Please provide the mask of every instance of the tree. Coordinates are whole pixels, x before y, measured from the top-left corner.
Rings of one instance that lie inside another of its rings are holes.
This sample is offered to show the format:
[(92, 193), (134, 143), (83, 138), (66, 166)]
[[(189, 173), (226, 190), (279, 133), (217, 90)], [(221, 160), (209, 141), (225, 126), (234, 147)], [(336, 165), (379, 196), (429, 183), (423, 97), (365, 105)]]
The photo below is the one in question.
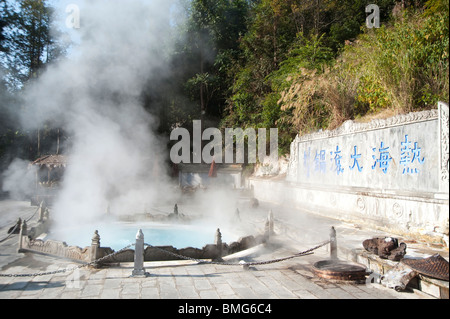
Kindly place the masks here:
[[(187, 70), (188, 78), (185, 82), (194, 99), (199, 99), (202, 115), (208, 112), (218, 114), (220, 111), (221, 107), (211, 110), (210, 103), (223, 104), (225, 86), (220, 84), (228, 81), (227, 66), (233, 56), (239, 48), (239, 38), (246, 30), (246, 19), (248, 7), (247, 1), (241, 0), (232, 1), (226, 0), (194, 0), (191, 4), (189, 14), (189, 18), (185, 32), (187, 41), (183, 52), (194, 66), (191, 70)], [(199, 94), (192, 94), (194, 89)]]
[(64, 51), (63, 47), (55, 38), (56, 30), (52, 28), (52, 20), (54, 12), (53, 8), (46, 4), (46, 0), (22, 0), (17, 10), (10, 9), (3, 11), (6, 15), (7, 26), (3, 30), (4, 41), (6, 46), (1, 55), (1, 62), (7, 71), (6, 80), (9, 87), (19, 89), (30, 79), (38, 77), (43, 70), (45, 65), (59, 57)]
[[(241, 39), (240, 44), (241, 53), (234, 63), (234, 80), (228, 100), (228, 114), (221, 125), (229, 127), (233, 126), (272, 127), (276, 124), (272, 120), (266, 121), (263, 115), (265, 97), (271, 93), (271, 84), (267, 79), (270, 74), (278, 69), (281, 63), (286, 57), (299, 29), (298, 24), (292, 22), (297, 13), (293, 8), (293, 1), (271, 0), (260, 0), (252, 9), (250, 13), (248, 31)], [(268, 114), (273, 112), (266, 108)]]
[[(1, 43), (0, 48), (0, 67), (2, 71), (2, 98), (0, 106), (3, 120), (7, 121), (1, 133), (0, 147), (4, 155), (8, 147), (10, 153), (22, 158), (33, 159), (38, 156), (49, 151), (54, 139), (59, 140), (60, 136), (60, 128), (51, 129), (48, 124), (34, 132), (26, 132), (21, 129), (15, 117), (19, 114), (19, 102), (21, 89), (31, 80), (38, 78), (47, 65), (63, 55), (64, 47), (56, 40), (57, 30), (52, 26), (54, 9), (43, 0), (25, 0), (12, 2), (4, 0), (0, 2), (0, 11), (2, 15), (0, 34)], [(48, 138), (52, 141), (47, 144)]]
[(8, 22), (6, 18), (8, 14), (8, 7), (6, 1), (7, 0), (4, 0), (0, 1), (0, 52), (4, 52), (8, 49), (4, 46), (4, 42), (6, 39), (6, 37), (4, 33), (5, 32), (5, 28), (8, 26)]

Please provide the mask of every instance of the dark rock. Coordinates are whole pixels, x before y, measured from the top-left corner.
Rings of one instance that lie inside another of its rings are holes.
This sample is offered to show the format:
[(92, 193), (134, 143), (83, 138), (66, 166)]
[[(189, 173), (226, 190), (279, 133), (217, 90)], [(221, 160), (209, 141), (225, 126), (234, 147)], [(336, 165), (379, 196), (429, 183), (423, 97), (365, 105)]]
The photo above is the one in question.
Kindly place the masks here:
[(238, 252), (242, 250), (241, 247), (241, 243), (239, 242), (232, 242), (229, 246), (228, 248), (229, 254), (233, 254)]
[(239, 239), (239, 242), (241, 246), (241, 250), (244, 250), (255, 246), (256, 245), (256, 241), (254, 237), (255, 236), (247, 236)]
[(378, 238), (368, 239), (363, 241), (363, 246), (366, 250), (375, 254), (384, 259), (388, 259), (398, 261), (402, 259), (406, 253), (406, 243), (401, 243), (399, 247), (398, 238), (388, 237)]
[(388, 257), (389, 260), (395, 261), (399, 261), (403, 259), (403, 258), (406, 254), (406, 249), (407, 245), (405, 243), (401, 243), (398, 248), (394, 249), (390, 251), (390, 255)]
[(219, 251), (218, 247), (214, 244), (207, 244), (203, 249), (202, 259), (216, 259), (218, 256), (220, 251)]

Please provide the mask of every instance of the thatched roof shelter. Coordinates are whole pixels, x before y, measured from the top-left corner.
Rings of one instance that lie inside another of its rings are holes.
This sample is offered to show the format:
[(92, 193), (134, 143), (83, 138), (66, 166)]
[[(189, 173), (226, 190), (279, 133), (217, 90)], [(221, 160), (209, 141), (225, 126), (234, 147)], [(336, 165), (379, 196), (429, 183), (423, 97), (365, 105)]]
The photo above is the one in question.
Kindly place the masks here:
[(35, 165), (40, 167), (38, 168), (43, 168), (44, 166), (49, 169), (58, 168), (65, 168), (67, 164), (67, 157), (63, 155), (47, 155), (38, 159), (31, 163), (31, 165)]
[(68, 157), (63, 155), (47, 155), (29, 163), (29, 169), (33, 169), (35, 172), (35, 192), (31, 199), (32, 205), (39, 205), (43, 200), (46, 204), (50, 204), (53, 202), (55, 195), (55, 191), (58, 189), (68, 162)]

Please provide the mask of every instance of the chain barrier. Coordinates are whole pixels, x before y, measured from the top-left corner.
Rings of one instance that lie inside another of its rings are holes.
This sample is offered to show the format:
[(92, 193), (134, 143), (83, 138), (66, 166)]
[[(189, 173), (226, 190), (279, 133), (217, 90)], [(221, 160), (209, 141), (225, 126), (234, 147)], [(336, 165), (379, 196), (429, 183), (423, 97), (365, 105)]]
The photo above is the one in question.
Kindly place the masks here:
[(3, 243), (4, 242), (12, 236), (18, 227), (19, 226), (16, 222), (16, 224), (9, 234), (4, 238), (0, 240), (0, 243)]
[[(264, 261), (252, 262), (242, 262), (237, 263), (222, 261), (213, 261), (184, 256), (179, 254), (174, 253), (164, 249), (144, 243), (144, 245), (158, 250), (174, 257), (199, 263), (206, 264), (211, 264), (231, 266), (244, 266), (248, 267), (251, 266), (264, 265), (271, 264), (295, 258), (301, 257), (312, 254), (316, 250), (332, 242), (329, 240), (316, 246), (315, 247), (301, 252), (287, 257)], [(23, 274), (1, 274), (0, 272), (0, 277), (34, 277), (57, 274), (60, 273), (72, 272), (78, 269), (95, 265), (126, 250), (135, 245), (134, 243), (133, 243), (117, 251), (105, 256), (91, 262), (87, 263), (74, 267), (70, 267), (53, 271), (37, 273)]]
[(127, 246), (116, 252), (114, 252), (110, 254), (88, 263), (82, 264), (75, 267), (68, 267), (66, 268), (53, 271), (37, 273), (23, 274), (1, 274), (0, 272), (0, 277), (36, 277), (40, 276), (51, 275), (61, 273), (72, 272), (78, 269), (80, 269), (86, 267), (93, 266), (102, 262), (102, 261), (122, 252), (123, 251), (129, 249), (130, 247), (135, 245), (134, 243)]
[(224, 265), (231, 266), (244, 266), (242, 265), (248, 266), (265, 265), (279, 262), (308, 255), (312, 254), (316, 250), (332, 242), (329, 240), (325, 242), (318, 245), (313, 248), (307, 250), (288, 257), (280, 258), (266, 261), (238, 263), (225, 262), (221, 261), (212, 261), (194, 258), (185, 256), (168, 251), (159, 247), (156, 247), (146, 243), (144, 245), (158, 250), (174, 257), (180, 258), (186, 260), (194, 261), (199, 263), (210, 264)]
[[(2, 243), (4, 242), (12, 236), (18, 227), (22, 227), (17, 222), (14, 227), (11, 231), (6, 237), (0, 240), (0, 243)], [(27, 219), (24, 221), (28, 222), (34, 217), (40, 208), (39, 206), (34, 213)]]

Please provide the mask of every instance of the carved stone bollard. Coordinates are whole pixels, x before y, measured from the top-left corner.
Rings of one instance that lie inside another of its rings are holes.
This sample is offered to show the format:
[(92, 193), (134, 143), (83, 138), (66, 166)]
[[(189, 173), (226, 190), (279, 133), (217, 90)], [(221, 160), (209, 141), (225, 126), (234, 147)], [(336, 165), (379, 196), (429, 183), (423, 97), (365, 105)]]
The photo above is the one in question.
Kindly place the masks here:
[(239, 209), (237, 208), (236, 207), (235, 216), (235, 221), (240, 222), (241, 222), (240, 213)]
[(332, 225), (330, 232), (330, 258), (333, 259), (338, 259), (337, 254), (337, 246), (336, 231), (334, 227)]
[(219, 228), (216, 231), (214, 244), (216, 245), (217, 251), (217, 255), (216, 259), (218, 260), (222, 260), (222, 235)]
[(270, 240), (270, 236), (274, 235), (274, 229), (273, 214), (272, 210), (270, 210), (265, 224), (264, 236), (266, 241)]
[(273, 211), (271, 210), (270, 209), (268, 217), (268, 221), (269, 231), (270, 235), (273, 235), (274, 233), (274, 224)]
[(20, 230), (19, 237), (19, 242), (18, 253), (21, 253), (23, 248), (23, 239), (26, 235), (27, 237), (27, 225), (25, 220), (23, 220)]
[(145, 272), (144, 263), (144, 235), (141, 229), (140, 228), (136, 235), (135, 255), (134, 256), (134, 268), (132, 273), (132, 277), (145, 277), (149, 274)]
[(45, 208), (45, 204), (43, 200), (40, 204), (38, 211), (39, 209), (39, 215), (38, 222), (42, 222), (44, 219)]
[(50, 211), (47, 206), (44, 211), (43, 220), (44, 223), (50, 221)]
[[(94, 234), (91, 241), (90, 256), (90, 262), (93, 262), (98, 259), (98, 255), (100, 246), (100, 237), (98, 231), (99, 230), (95, 230)], [(92, 266), (96, 267), (99, 265), (95, 264)]]

